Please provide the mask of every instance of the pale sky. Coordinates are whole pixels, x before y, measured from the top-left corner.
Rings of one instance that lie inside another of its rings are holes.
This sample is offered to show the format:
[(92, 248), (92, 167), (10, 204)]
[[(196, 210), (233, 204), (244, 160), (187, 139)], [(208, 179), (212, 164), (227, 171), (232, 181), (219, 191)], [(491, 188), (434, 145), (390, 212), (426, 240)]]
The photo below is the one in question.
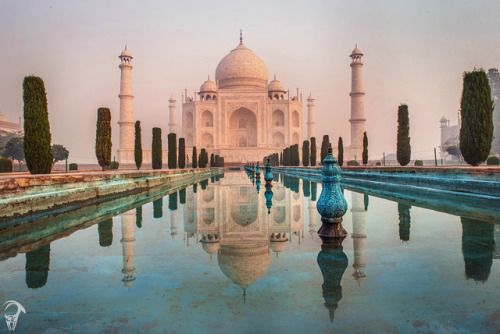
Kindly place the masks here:
[(265, 61), (271, 79), (274, 74), (293, 93), (297, 87), (304, 93), (303, 114), (303, 135), (307, 136), (305, 99), (311, 92), (315, 99), (316, 135), (320, 143), (323, 134), (328, 134), (334, 144), (341, 135), (346, 146), (350, 141), (350, 54), (356, 43), (363, 53), (366, 127), (369, 140), (369, 157), (373, 159), (396, 151), (397, 107), (401, 102), (409, 105), (412, 158), (431, 158), (440, 141), (439, 119), (444, 115), (456, 124), (462, 86), (462, 73), (477, 68), (500, 68), (500, 1), (387, 1), (296, 1), (90, 1), (0, 0), (0, 110), (13, 122), (23, 115), (22, 82), (25, 75), (38, 75), (44, 80), (47, 93), (52, 142), (66, 146), (70, 152), (70, 162), (95, 163), (95, 125), (98, 107), (108, 107), (112, 110), (113, 155), (118, 147), (119, 92), (120, 74), (118, 57), (126, 44), (133, 58), (134, 119), (142, 121), (143, 147), (150, 148), (152, 126), (161, 127), (165, 136), (168, 129), (168, 100), (172, 93), (177, 99), (177, 129), (181, 129), (181, 95), (186, 87), (191, 96), (209, 76), (214, 79), (217, 63), (239, 43), (239, 28), (243, 29), (244, 44)]

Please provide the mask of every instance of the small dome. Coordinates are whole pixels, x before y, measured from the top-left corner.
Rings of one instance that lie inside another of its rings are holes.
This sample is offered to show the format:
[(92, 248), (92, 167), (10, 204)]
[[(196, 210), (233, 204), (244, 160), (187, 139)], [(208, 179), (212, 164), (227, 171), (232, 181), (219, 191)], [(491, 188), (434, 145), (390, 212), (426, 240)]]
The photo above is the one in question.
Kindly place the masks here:
[(247, 48), (244, 44), (241, 43), (220, 61), (216, 69), (216, 79), (219, 83), (219, 88), (224, 88), (236, 86), (245, 87), (254, 87), (267, 88), (267, 79), (268, 73), (267, 68), (263, 60), (259, 57), (251, 50)]
[(440, 122), (447, 122), (447, 120), (444, 115), (443, 115), (441, 119), (440, 118)]
[(358, 49), (357, 45), (356, 45), (354, 50), (352, 51), (351, 56), (357, 55), (361, 55), (362, 57), (363, 53)]
[(128, 57), (133, 58), (127, 49), (126, 47), (122, 52), (120, 56), (120, 58), (123, 57)]
[(311, 93), (310, 94), (307, 100), (314, 100), (314, 98)]
[(286, 92), (283, 86), (280, 81), (276, 79), (276, 75), (273, 80), (269, 83), (268, 87), (268, 91), (271, 92)]
[(169, 102), (175, 102), (176, 100), (173, 94), (172, 95), (169, 100)]
[(200, 93), (207, 92), (217, 92), (217, 88), (216, 84), (212, 81), (211, 81), (209, 76), (208, 80), (203, 83), (200, 88)]

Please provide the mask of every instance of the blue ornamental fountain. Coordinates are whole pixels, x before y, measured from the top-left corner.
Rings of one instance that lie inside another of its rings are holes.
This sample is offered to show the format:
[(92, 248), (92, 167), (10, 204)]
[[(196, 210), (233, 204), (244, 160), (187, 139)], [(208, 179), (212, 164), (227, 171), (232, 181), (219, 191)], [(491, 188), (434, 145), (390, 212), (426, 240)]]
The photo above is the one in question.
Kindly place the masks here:
[(339, 183), (341, 176), (340, 168), (337, 163), (337, 159), (332, 154), (332, 147), (330, 143), (327, 155), (323, 161), (322, 175), (321, 179), (322, 183), (322, 191), (320, 197), (317, 202), (317, 209), (321, 217), (322, 225), (318, 232), (318, 234), (324, 243), (341, 243), (343, 239), (348, 235), (342, 225), (343, 217), (348, 208), (346, 200), (341, 191)]
[(257, 164), (255, 174), (256, 175), (256, 179), (260, 181), (261, 176), (261, 172), (260, 167), (258, 162)]
[(270, 159), (268, 157), (267, 162), (265, 169), (264, 179), (266, 182), (266, 187), (272, 187), (273, 176), (272, 172), (272, 168), (270, 163)]

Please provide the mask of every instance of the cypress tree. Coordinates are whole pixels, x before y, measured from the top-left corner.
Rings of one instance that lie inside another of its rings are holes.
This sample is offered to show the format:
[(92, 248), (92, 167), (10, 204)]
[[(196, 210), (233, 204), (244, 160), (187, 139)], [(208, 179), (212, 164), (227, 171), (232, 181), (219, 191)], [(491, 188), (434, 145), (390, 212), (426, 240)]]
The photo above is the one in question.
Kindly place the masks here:
[(176, 134), (174, 133), (170, 133), (167, 135), (168, 145), (168, 168), (171, 169), (176, 169), (177, 167), (177, 141)]
[(300, 164), (299, 148), (298, 144), (294, 144), (292, 147), (293, 155), (294, 159), (293, 162), (293, 166), (299, 166)]
[(283, 166), (283, 152), (280, 152), (279, 165), (279, 166)]
[(363, 145), (362, 160), (365, 167), (368, 161), (368, 140), (366, 132), (364, 132), (363, 139)]
[(303, 142), (302, 153), (302, 160), (303, 166), (309, 166), (309, 159), (310, 155), (309, 146), (309, 142), (308, 140), (304, 140)]
[(220, 155), (219, 157), (219, 155), (215, 155), (214, 159), (215, 161), (215, 166), (217, 167), (221, 167)]
[(408, 106), (405, 104), (401, 104), (398, 109), (398, 120), (397, 143), (397, 160), (401, 166), (405, 166), (409, 163), (411, 155), (411, 150), (409, 132), (409, 125)]
[(310, 157), (310, 165), (312, 166), (316, 166), (316, 158), (317, 152), (316, 145), (316, 141), (315, 137), (311, 137), (310, 140), (311, 147), (310, 148), (311, 152)]
[(111, 153), (112, 149), (111, 134), (111, 114), (109, 108), (98, 108), (98, 116), (96, 130), (96, 144), (95, 148), (96, 152), (96, 156), (99, 164), (104, 172), (105, 167), (111, 164)]
[(157, 127), (156, 127), (152, 129), (152, 166), (153, 169), (162, 169), (162, 148), (161, 129)]
[(215, 167), (215, 156), (213, 152), (210, 157), (210, 167)]
[(201, 168), (206, 168), (206, 162), (207, 164), (206, 158), (207, 154), (205, 148), (202, 148), (200, 153), (199, 166)]
[(460, 141), (460, 150), (465, 161), (472, 166), (476, 166), (485, 161), (490, 153), (493, 136), (493, 121), (492, 116), (494, 105), (491, 96), (491, 91), (486, 73), (482, 69), (469, 72), (465, 72), (463, 76), (463, 88), (461, 100), (461, 118)]
[(328, 153), (329, 141), (329, 136), (324, 134), (321, 149), (321, 164), (325, 158), (326, 157)]
[(283, 158), (283, 166), (290, 166), (290, 148), (288, 147), (284, 149)]
[(134, 156), (136, 165), (138, 170), (139, 170), (142, 164), (142, 158), (143, 160), (142, 151), (142, 146), (140, 121), (136, 121), (135, 126), (135, 139)]
[(196, 146), (193, 146), (192, 157), (192, 168), (198, 168), (197, 158), (197, 153)]
[(179, 168), (183, 169), (184, 168), (186, 167), (186, 162), (185, 143), (185, 138), (179, 138), (179, 147), (178, 164)]
[(47, 102), (45, 89), (43, 79), (33, 76), (28, 76), (24, 78), (23, 85), (24, 119), (24, 153), (27, 167), (31, 174), (49, 174), (51, 170), (53, 158), (51, 147), (51, 139), (50, 126), (48, 118)]
[(341, 166), (343, 165), (343, 155), (344, 151), (343, 146), (343, 142), (342, 137), (339, 137), (338, 142), (338, 165)]

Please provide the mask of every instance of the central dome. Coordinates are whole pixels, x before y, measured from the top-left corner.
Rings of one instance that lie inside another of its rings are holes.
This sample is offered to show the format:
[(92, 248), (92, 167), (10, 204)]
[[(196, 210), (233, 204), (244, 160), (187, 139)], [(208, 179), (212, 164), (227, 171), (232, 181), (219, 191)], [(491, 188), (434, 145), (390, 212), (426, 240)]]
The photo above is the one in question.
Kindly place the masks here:
[(267, 83), (268, 73), (267, 68), (263, 60), (241, 43), (220, 61), (216, 70), (216, 81), (218, 81), (219, 88), (240, 87), (246, 87), (250, 88), (255, 87), (263, 88), (267, 90)]

